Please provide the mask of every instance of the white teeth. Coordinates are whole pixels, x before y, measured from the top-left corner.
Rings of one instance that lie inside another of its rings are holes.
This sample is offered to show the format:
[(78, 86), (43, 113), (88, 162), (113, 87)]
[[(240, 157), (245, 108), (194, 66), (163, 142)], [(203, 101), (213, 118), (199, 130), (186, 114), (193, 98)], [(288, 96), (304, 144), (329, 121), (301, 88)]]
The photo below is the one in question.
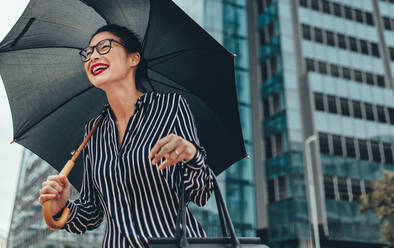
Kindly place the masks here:
[(105, 65), (101, 65), (94, 67), (94, 69), (92, 71), (92, 73), (94, 73), (98, 71), (99, 70), (104, 69), (106, 69), (110, 66)]

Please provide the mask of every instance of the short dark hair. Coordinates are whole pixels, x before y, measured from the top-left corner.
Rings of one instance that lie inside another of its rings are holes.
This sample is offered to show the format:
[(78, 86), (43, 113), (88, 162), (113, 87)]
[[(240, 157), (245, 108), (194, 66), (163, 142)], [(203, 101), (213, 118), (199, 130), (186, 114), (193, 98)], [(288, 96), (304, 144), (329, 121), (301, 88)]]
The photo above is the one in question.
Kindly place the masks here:
[(140, 54), (140, 61), (137, 67), (136, 74), (136, 87), (141, 90), (144, 90), (144, 87), (142, 85), (142, 81), (147, 78), (147, 68), (145, 59), (142, 54), (143, 50), (142, 44), (137, 34), (125, 27), (115, 24), (108, 24), (97, 29), (95, 33), (90, 37), (89, 43), (96, 34), (104, 32), (109, 32), (117, 36), (124, 45), (125, 48), (128, 53), (132, 53), (137, 52)]

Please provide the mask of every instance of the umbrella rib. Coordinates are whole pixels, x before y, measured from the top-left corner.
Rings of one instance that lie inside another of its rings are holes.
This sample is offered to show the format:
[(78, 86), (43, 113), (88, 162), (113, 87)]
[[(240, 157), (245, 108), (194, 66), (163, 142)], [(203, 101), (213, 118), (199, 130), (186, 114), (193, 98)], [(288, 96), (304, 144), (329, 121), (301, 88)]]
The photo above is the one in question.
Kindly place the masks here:
[(12, 42), (10, 47), (14, 47), (23, 35), (25, 34), (32, 24), (36, 19), (37, 18), (30, 18), (28, 22), (25, 26), (21, 33), (17, 36), (15, 40)]
[(71, 100), (77, 96), (78, 96), (84, 93), (90, 89), (94, 87), (93, 86), (89, 86), (89, 87), (79, 92), (78, 94), (74, 95), (73, 96), (62, 103), (40, 119), (39, 120), (24, 131), (22, 131), (18, 137), (14, 137), (15, 140), (17, 140), (22, 136), (29, 130), (30, 130), (38, 124), (43, 120), (59, 109), (67, 103), (71, 101)]

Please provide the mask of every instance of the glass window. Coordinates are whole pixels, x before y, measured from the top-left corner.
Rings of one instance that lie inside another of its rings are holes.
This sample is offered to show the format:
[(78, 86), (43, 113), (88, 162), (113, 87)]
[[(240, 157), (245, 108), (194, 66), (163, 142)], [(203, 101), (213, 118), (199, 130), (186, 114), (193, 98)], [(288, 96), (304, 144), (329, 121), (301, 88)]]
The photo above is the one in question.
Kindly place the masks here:
[(362, 40), (360, 40), (360, 44), (361, 50), (362, 53), (368, 55), (369, 53), (368, 47), (368, 43), (366, 41)]
[(331, 13), (330, 6), (330, 2), (326, 0), (323, 0), (322, 3), (323, 12), (329, 14)]
[(324, 183), (325, 197), (329, 199), (335, 199), (335, 194), (333, 178), (332, 176), (324, 176)]
[(279, 200), (285, 199), (287, 196), (287, 192), (286, 177), (284, 176), (279, 176), (278, 179), (279, 195)]
[(370, 43), (371, 47), (371, 51), (373, 56), (378, 57), (380, 56), (379, 53), (378, 45), (375, 43)]
[(343, 72), (343, 78), (347, 79), (348, 80), (352, 79), (351, 78), (350, 69), (346, 67), (344, 67), (342, 68)]
[(261, 68), (262, 80), (263, 82), (267, 80), (269, 76), (268, 73), (268, 69), (267, 67), (268, 65), (266, 61), (261, 64)]
[(339, 70), (338, 66), (334, 64), (330, 64), (330, 72), (331, 76), (335, 77), (339, 77)]
[(377, 162), (381, 162), (381, 156), (380, 152), (379, 143), (372, 141), (371, 140), (371, 145), (372, 157), (373, 161)]
[(394, 60), (394, 48), (391, 47), (389, 48), (390, 52), (390, 57), (393, 62)]
[(323, 38), (322, 29), (318, 28), (314, 28), (314, 35), (315, 35), (314, 39), (316, 42), (323, 43)]
[(357, 70), (354, 70), (354, 72), (355, 80), (359, 82), (363, 82), (362, 72)]
[(350, 116), (349, 103), (347, 99), (345, 98), (340, 98), (341, 114), (345, 116)]
[(277, 64), (278, 66), (277, 62), (277, 58), (276, 56), (272, 56), (270, 59), (271, 71), (271, 75), (275, 75), (277, 72), (278, 67)]
[(311, 0), (311, 5), (312, 9), (317, 10), (318, 12), (319, 8), (319, 4), (318, 0)]
[(335, 46), (335, 42), (334, 33), (330, 31), (326, 31), (326, 34), (327, 44), (331, 46)]
[(327, 96), (328, 107), (328, 111), (331, 113), (338, 113), (337, 108), (336, 102), (336, 98), (333, 96)]
[(387, 119), (386, 121), (385, 109), (381, 106), (376, 106), (378, 121), (382, 123), (386, 123)]
[(280, 95), (281, 94), (277, 93), (272, 96), (273, 104), (273, 110), (274, 114), (278, 113), (281, 109), (280, 100)]
[(274, 135), (275, 139), (275, 148), (276, 154), (275, 154), (276, 156), (282, 154), (284, 152), (284, 148), (283, 137), (282, 133), (278, 133)]
[(346, 45), (345, 36), (341, 34), (337, 34), (338, 46), (341, 48), (346, 49)]
[(268, 119), (270, 115), (270, 113), (269, 109), (270, 109), (269, 105), (269, 101), (268, 97), (264, 99), (263, 102), (263, 103), (264, 119)]
[(329, 154), (330, 152), (329, 146), (328, 135), (324, 133), (319, 133), (319, 144), (320, 152), (322, 153)]
[(358, 145), (359, 149), (360, 159), (365, 160), (369, 160), (369, 157), (367, 145), (367, 141), (365, 140), (363, 140), (359, 139), (358, 141)]
[(318, 68), (320, 73), (325, 74), (327, 74), (327, 64), (325, 63), (326, 62), (320, 61), (318, 63)]
[(394, 124), (394, 108), (388, 108), (388, 111), (390, 120), (390, 124)]
[(356, 9), (355, 11), (356, 21), (362, 23), (363, 23), (363, 12), (360, 12), (362, 11)]
[(334, 155), (342, 156), (343, 155), (342, 146), (341, 137), (337, 135), (332, 135), (333, 149)]
[(375, 120), (373, 112), (373, 108), (371, 104), (365, 103), (364, 106), (365, 107), (366, 119), (369, 120), (373, 121)]
[(266, 158), (271, 158), (273, 156), (272, 151), (271, 137), (269, 137), (265, 139), (265, 146)]
[(353, 111), (353, 116), (357, 118), (362, 118), (361, 103), (359, 101), (353, 100), (352, 99)]
[(352, 189), (353, 201), (359, 201), (360, 199), (361, 193), (362, 195), (360, 180), (356, 179), (351, 179), (351, 187)]
[(310, 59), (306, 59), (306, 63), (307, 71), (315, 71), (315, 68), (314, 61)]
[(311, 40), (311, 31), (310, 26), (306, 25), (303, 24), (302, 27), (303, 35), (303, 39), (310, 40)]
[(269, 180), (268, 181), (268, 197), (269, 203), (275, 202), (275, 184), (273, 179)]
[[(300, 0), (300, 5), (304, 7), (308, 7), (308, 5), (307, 0)], [(262, 0), (258, 0), (260, 1)]]
[(385, 87), (385, 81), (384, 76), (380, 75), (377, 75), (377, 85), (381, 87)]
[(387, 17), (383, 17), (384, 28), (388, 30), (391, 30), (391, 23), (390, 18)]
[(371, 13), (367, 12), (365, 14), (366, 19), (366, 23), (369, 25), (374, 25), (373, 16)]
[(324, 111), (324, 101), (323, 94), (317, 93), (314, 94), (315, 102), (315, 109), (320, 111)]
[(334, 15), (339, 16), (337, 17), (341, 17), (342, 16), (341, 5), (337, 4), (338, 3), (333, 3)]
[(354, 19), (353, 18), (352, 8), (351, 8), (347, 6), (345, 6), (345, 18), (350, 20)]
[(338, 181), (338, 190), (340, 198), (340, 200), (344, 201), (348, 201), (349, 199), (348, 189), (346, 179), (344, 178), (338, 178), (337, 183)]
[(350, 49), (351, 51), (358, 52), (358, 48), (357, 41), (354, 37), (349, 37), (349, 41)]
[(366, 83), (372, 85), (374, 85), (374, 78), (372, 74), (371, 73), (367, 73), (365, 74), (366, 76)]
[(354, 139), (349, 137), (346, 137), (345, 139), (346, 149), (347, 157), (350, 157), (355, 158), (356, 156), (356, 152), (355, 148)]
[(383, 143), (383, 148), (385, 159), (385, 163), (389, 164), (393, 164), (394, 163), (393, 158), (393, 150), (391, 146), (391, 144)]

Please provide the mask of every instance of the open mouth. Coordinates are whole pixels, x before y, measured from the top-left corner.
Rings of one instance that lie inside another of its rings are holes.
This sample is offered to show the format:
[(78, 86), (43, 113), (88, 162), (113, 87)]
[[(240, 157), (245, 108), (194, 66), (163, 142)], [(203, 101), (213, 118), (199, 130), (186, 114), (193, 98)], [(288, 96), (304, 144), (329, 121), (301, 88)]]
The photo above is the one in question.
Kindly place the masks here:
[(105, 71), (109, 66), (109, 65), (104, 64), (100, 63), (98, 64), (96, 64), (91, 67), (91, 73), (95, 76)]

